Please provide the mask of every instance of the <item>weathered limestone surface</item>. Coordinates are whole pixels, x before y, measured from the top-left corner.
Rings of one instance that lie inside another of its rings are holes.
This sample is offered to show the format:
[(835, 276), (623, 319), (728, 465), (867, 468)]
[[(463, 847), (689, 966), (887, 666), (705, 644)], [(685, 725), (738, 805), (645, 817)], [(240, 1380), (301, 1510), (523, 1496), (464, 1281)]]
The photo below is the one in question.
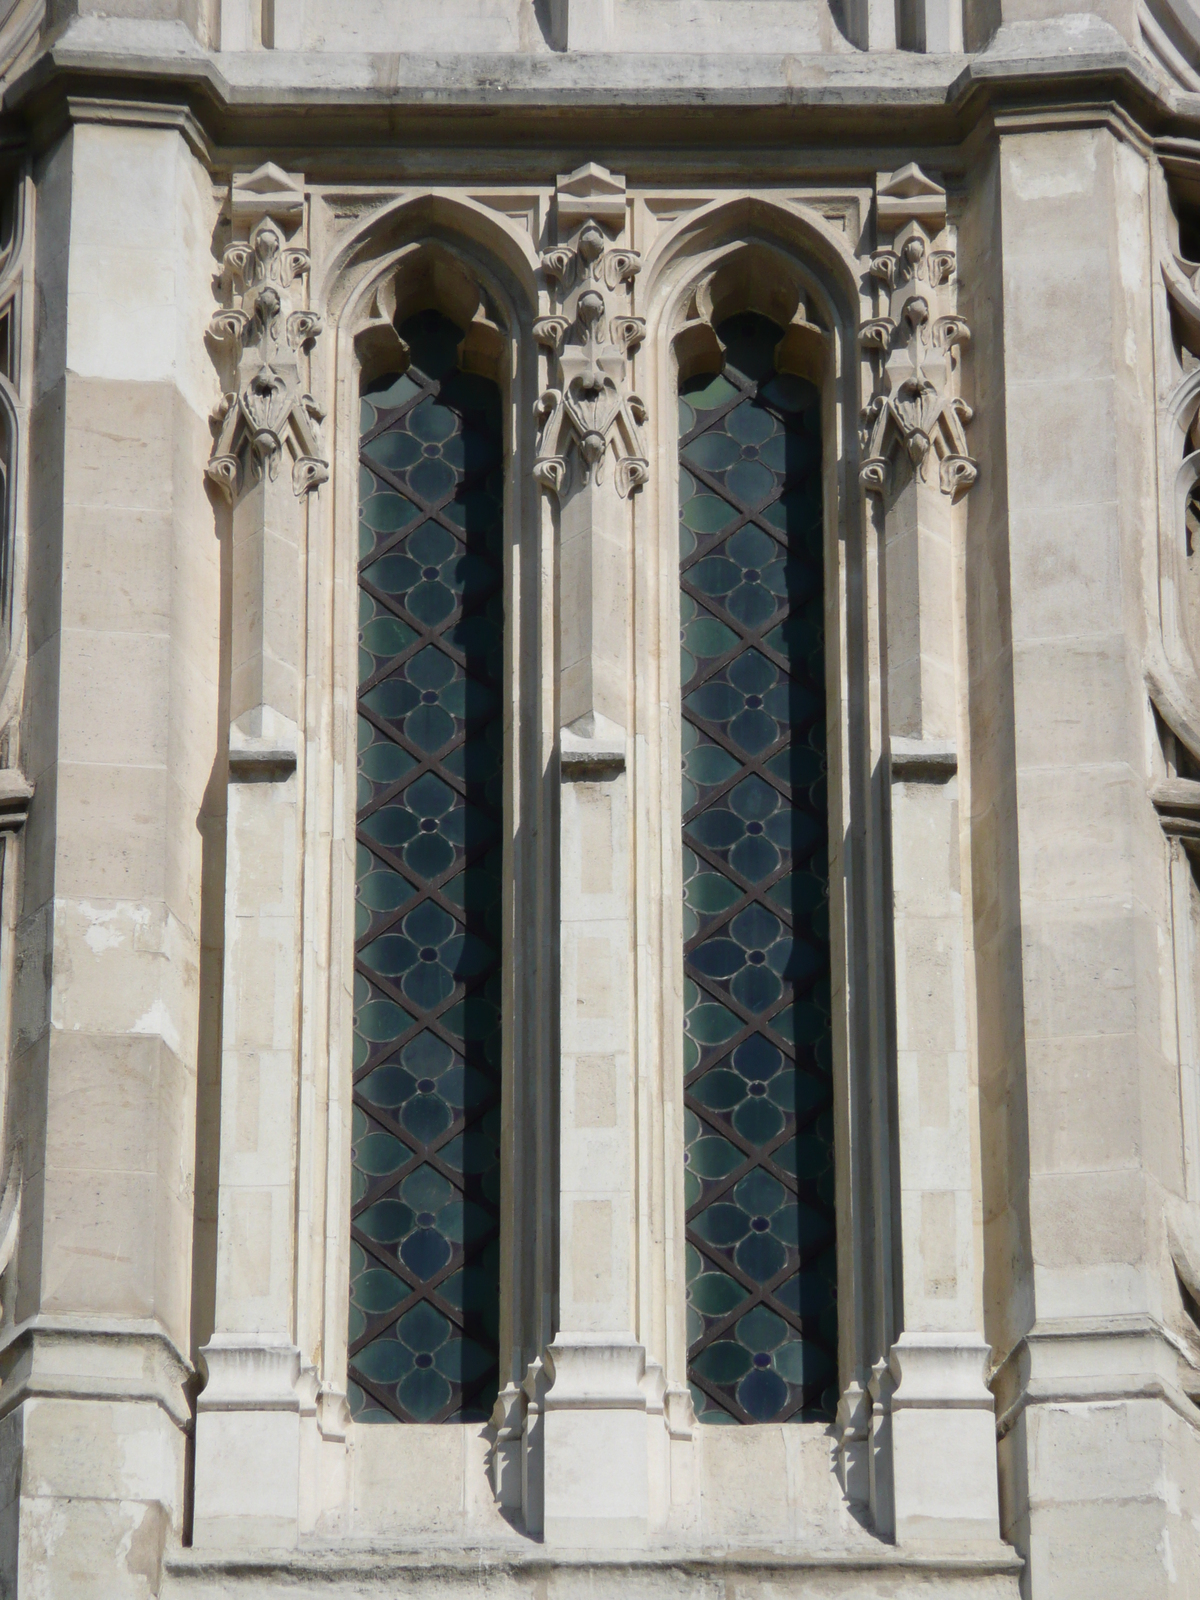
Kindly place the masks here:
[[(1184, 0), (1066, 6), (990, 0), (393, 0), (15, 0), (0, 16), (0, 1586), (7, 1600), (394, 1594), (809, 1596), (1151, 1600), (1200, 1587), (1200, 558), (1200, 21)], [(356, 1425), (346, 1407), (353, 950), (358, 393), (362, 382), (402, 365), (401, 313), (435, 307), (466, 325), (463, 361), (500, 384), (507, 451), (501, 1395), (489, 1425)], [(764, 311), (786, 329), (779, 359), (822, 389), (841, 1405), (833, 1425), (699, 1426), (688, 1387), (683, 1150), (677, 382), (721, 363), (715, 325), (734, 310)], [(612, 405), (583, 417), (602, 370)]]
[[(28, 673), (20, 750), (39, 797), (27, 836), (19, 912), (10, 1095), (10, 1137), (23, 1153), (22, 1236), (5, 1351), (5, 1449), (20, 1496), (4, 1555), (11, 1592), (143, 1594), (182, 1508), (189, 1359), (195, 1084), (201, 989), (200, 907), (205, 869), (203, 831), (215, 746), (220, 571), (209, 506), (190, 466), (206, 445), (210, 381), (200, 345), (207, 287), (202, 255), (212, 216), (211, 188), (181, 139), (166, 130), (76, 128), (46, 154), (34, 176), (48, 224), (38, 235), (37, 269), (44, 283), (32, 380)], [(91, 1543), (112, 1552), (104, 1570), (79, 1563)]]

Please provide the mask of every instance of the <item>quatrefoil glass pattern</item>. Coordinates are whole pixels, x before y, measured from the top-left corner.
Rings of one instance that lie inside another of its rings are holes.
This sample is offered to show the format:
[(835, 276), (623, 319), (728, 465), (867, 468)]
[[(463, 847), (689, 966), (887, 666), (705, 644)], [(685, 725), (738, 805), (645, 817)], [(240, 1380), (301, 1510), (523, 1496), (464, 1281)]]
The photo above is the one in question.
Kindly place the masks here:
[(810, 382), (774, 369), (774, 352), (784, 330), (755, 313), (727, 319), (717, 330), (727, 350), (724, 371), (684, 382), (679, 402), (685, 929), (685, 1103), (689, 1376), (699, 1420), (725, 1424), (828, 1419), (837, 1403), (837, 1348), (826, 778), (820, 393)]
[(462, 330), (434, 311), (408, 319), (400, 330), (413, 355), (408, 371), (368, 384), (361, 399), (357, 871), (349, 1399), (358, 1421), (485, 1421), (497, 1393), (499, 1192), (503, 571), (503, 442), (497, 386), (456, 368)]

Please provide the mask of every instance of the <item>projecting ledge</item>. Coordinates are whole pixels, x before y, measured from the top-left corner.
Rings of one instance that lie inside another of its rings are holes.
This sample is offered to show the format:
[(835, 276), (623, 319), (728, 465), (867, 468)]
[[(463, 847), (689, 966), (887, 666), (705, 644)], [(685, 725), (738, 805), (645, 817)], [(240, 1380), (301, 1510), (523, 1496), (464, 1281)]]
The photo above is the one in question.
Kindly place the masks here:
[(892, 781), (898, 783), (945, 783), (956, 775), (958, 764), (956, 746), (948, 741), (891, 736), (890, 745), (890, 758)]
[(1152, 789), (1150, 797), (1165, 833), (1177, 837), (1194, 846), (1200, 843), (1200, 782), (1176, 778), (1161, 783)]
[(0, 831), (16, 831), (22, 828), (28, 816), (28, 811), (34, 795), (34, 787), (19, 770), (12, 768), (0, 769)]
[(162, 1600), (178, 1595), (209, 1596), (233, 1594), (275, 1595), (302, 1583), (308, 1592), (354, 1595), (434, 1592), (441, 1597), (491, 1592), (499, 1578), (519, 1593), (591, 1594), (599, 1578), (607, 1595), (645, 1595), (648, 1580), (660, 1596), (696, 1596), (698, 1583), (712, 1600), (747, 1592), (747, 1585), (769, 1586), (773, 1595), (836, 1595), (847, 1600), (877, 1600), (879, 1582), (914, 1577), (928, 1600), (1017, 1600), (1022, 1561), (1010, 1547), (994, 1542), (983, 1548), (926, 1549), (886, 1545), (865, 1535), (861, 1544), (847, 1549), (697, 1546), (678, 1543), (629, 1552), (618, 1549), (578, 1551), (559, 1546), (551, 1552), (531, 1541), (524, 1548), (478, 1545), (439, 1549), (428, 1545), (356, 1545), (352, 1548), (224, 1554), (214, 1551), (180, 1550), (167, 1557)]
[(597, 713), (560, 730), (560, 768), (563, 781), (595, 781), (614, 777), (626, 767), (626, 731), (609, 719)]

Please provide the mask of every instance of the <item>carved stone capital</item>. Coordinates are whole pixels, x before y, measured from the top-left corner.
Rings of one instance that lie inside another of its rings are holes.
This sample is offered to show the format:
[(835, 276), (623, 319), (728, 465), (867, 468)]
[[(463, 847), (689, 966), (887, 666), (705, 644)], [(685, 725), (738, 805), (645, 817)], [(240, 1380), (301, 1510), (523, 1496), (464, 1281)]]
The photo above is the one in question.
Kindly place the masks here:
[(629, 287), (641, 266), (638, 253), (609, 240), (625, 226), (625, 181), (590, 163), (557, 183), (557, 215), (560, 232), (575, 224), (573, 236), (541, 254), (542, 269), (557, 306), (534, 324), (534, 335), (552, 354), (552, 382), (535, 405), (539, 431), (533, 475), (548, 491), (562, 496), (574, 482), (582, 486), (607, 482), (609, 459), (614, 458), (613, 482), (623, 498), (648, 480), (648, 456), (640, 430), (646, 413), (630, 386), (629, 354), (645, 336), (645, 320), (628, 313)]
[(959, 352), (970, 342), (970, 328), (958, 313), (954, 295), (955, 252), (945, 244), (932, 247), (946, 220), (945, 192), (912, 163), (895, 174), (882, 174), (877, 191), (877, 228), (882, 240), (867, 262), (866, 273), (879, 299), (878, 314), (861, 323), (858, 342), (872, 360), (875, 378), (873, 395), (863, 413), (861, 483), (871, 493), (885, 493), (890, 479), (889, 466), (897, 452), (904, 452), (920, 481), (928, 481), (932, 464), (937, 462), (939, 490), (955, 500), (977, 479), (977, 466), (969, 456), (963, 428), (971, 419), (971, 408), (952, 393)]
[(252, 174), (234, 179), (229, 210), (235, 229), (246, 228), (246, 237), (232, 241), (223, 252), (221, 283), (228, 302), (210, 321), (208, 335), (218, 347), (229, 350), (236, 365), (233, 382), (212, 415), (216, 439), (205, 474), (232, 503), (248, 480), (263, 475), (274, 481), (285, 454), (291, 457), (293, 490), (301, 497), (329, 478), (329, 466), (320, 435), (321, 410), (304, 390), (300, 365), (323, 330), (322, 316), (302, 303), (302, 286), (310, 266), (309, 251), (288, 241), (304, 213), (304, 189), (269, 163)]

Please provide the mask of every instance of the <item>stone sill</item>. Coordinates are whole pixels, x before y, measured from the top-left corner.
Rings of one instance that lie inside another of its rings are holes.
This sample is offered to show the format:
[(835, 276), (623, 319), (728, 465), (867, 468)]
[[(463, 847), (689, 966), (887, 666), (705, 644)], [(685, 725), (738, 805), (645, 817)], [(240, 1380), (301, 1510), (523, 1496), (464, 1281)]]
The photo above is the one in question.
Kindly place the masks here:
[(297, 1550), (229, 1552), (183, 1549), (167, 1556), (164, 1571), (175, 1579), (287, 1578), (289, 1582), (384, 1582), (421, 1573), (434, 1582), (466, 1577), (489, 1579), (498, 1575), (535, 1576), (552, 1571), (655, 1574), (676, 1573), (700, 1579), (741, 1574), (781, 1577), (808, 1572), (978, 1577), (1017, 1577), (1025, 1564), (1011, 1547), (998, 1541), (981, 1546), (889, 1545), (871, 1540), (860, 1547), (700, 1546), (681, 1542), (633, 1550), (549, 1549), (531, 1541), (520, 1545), (459, 1543), (440, 1547), (424, 1540), (414, 1544), (374, 1542), (312, 1547)]

